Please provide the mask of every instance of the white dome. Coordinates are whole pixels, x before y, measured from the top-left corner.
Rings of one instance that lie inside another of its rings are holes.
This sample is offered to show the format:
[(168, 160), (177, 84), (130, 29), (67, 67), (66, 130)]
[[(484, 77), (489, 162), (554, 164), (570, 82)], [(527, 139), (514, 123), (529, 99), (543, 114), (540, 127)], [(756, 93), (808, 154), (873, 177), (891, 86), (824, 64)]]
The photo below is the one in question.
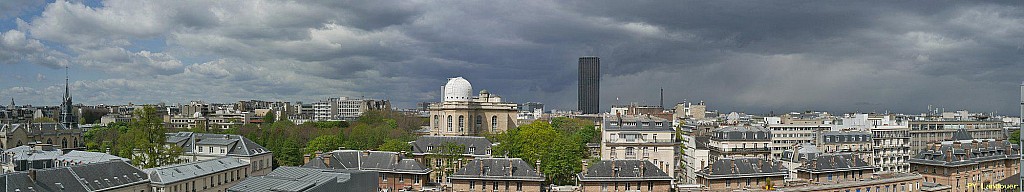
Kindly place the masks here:
[(466, 80), (461, 77), (456, 77), (454, 78), (449, 78), (448, 82), (444, 87), (444, 94), (443, 101), (472, 101), (472, 85)]

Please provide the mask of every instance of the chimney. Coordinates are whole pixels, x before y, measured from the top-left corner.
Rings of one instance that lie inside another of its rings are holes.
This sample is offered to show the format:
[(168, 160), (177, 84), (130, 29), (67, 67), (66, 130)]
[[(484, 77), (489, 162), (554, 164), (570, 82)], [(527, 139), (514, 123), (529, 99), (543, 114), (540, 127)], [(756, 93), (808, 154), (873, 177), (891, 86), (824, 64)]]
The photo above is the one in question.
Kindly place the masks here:
[(643, 176), (646, 171), (646, 165), (647, 161), (640, 161), (640, 172), (638, 173), (638, 177)]
[(110, 147), (106, 147), (105, 149), (105, 153), (110, 154), (112, 155)]
[(514, 176), (515, 166), (514, 166), (512, 161), (510, 160), (508, 161), (509, 171), (509, 177)]
[(584, 173), (586, 172), (588, 167), (588, 163), (587, 159), (583, 159), (582, 161), (581, 159), (582, 165), (582, 169)]
[(535, 164), (536, 166), (536, 170), (539, 172), (541, 172), (541, 161), (538, 159)]
[(321, 155), (324, 162), (323, 162), (326, 166), (331, 167), (331, 159), (332, 153), (330, 152), (326, 152), (328, 153), (324, 153)]
[(32, 181), (36, 181), (38, 179), (36, 179), (37, 174), (37, 170), (35, 169), (29, 169), (29, 173), (28, 174), (30, 178)]
[(305, 154), (303, 158), (303, 164), (306, 164), (310, 162), (311, 155), (309, 154)]

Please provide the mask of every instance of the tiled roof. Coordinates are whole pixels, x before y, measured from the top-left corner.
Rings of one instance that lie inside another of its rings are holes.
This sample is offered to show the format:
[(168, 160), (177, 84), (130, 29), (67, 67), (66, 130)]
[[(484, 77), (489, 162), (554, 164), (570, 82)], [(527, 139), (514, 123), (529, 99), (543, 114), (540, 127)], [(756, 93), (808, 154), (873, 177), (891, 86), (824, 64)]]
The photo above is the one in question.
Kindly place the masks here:
[(856, 143), (871, 142), (871, 133), (867, 132), (849, 132), (829, 131), (831, 132), (826, 132), (821, 135), (823, 141), (827, 143)]
[(63, 162), (71, 162), (79, 164), (83, 164), (100, 162), (104, 162), (113, 160), (117, 160), (128, 161), (127, 159), (120, 157), (104, 153), (95, 152), (81, 151), (75, 150), (61, 156), (57, 158), (58, 161)]
[(166, 133), (166, 143), (170, 144), (172, 143), (182, 147), (183, 151), (189, 152), (193, 149), (194, 145), (215, 145), (228, 147), (231, 150), (227, 151), (227, 156), (255, 156), (272, 152), (262, 146), (240, 135), (224, 134), (213, 134), (184, 132), (178, 132), (176, 133)]
[(849, 153), (841, 153), (839, 154), (822, 154), (810, 159), (810, 160), (803, 162), (805, 164), (796, 169), (801, 172), (819, 173), (838, 172), (844, 171), (867, 170), (875, 169), (859, 156)]
[(467, 179), (490, 180), (511, 180), (534, 181), (544, 181), (544, 176), (535, 169), (528, 163), (519, 158), (478, 158), (471, 161), (448, 178), (455, 179)]
[(140, 170), (123, 161), (109, 161), (104, 162), (66, 167), (53, 168), (34, 170), (34, 175), (27, 171), (10, 173), (0, 175), (0, 180), (4, 181), (2, 187), (8, 191), (97, 191), (110, 190), (132, 185), (148, 183), (150, 178)]
[(422, 136), (411, 142), (412, 148), (412, 152), (415, 154), (420, 154), (435, 153), (430, 149), (438, 150), (446, 144), (451, 143), (464, 146), (466, 151), (462, 154), (468, 155), (481, 156), (490, 156), (487, 152), (492, 146), (492, 142), (483, 137), (469, 136)]
[(733, 127), (725, 127), (713, 130), (711, 134), (711, 139), (715, 140), (724, 141), (728, 140), (733, 141), (762, 140), (771, 140), (770, 130), (763, 127), (749, 126)]
[[(604, 116), (602, 129), (608, 131), (674, 131), (671, 121), (653, 116), (641, 115), (623, 115), (619, 116), (615, 115)], [(660, 126), (657, 124), (660, 123)]]
[(799, 162), (808, 161), (812, 159), (821, 154), (821, 151), (817, 149), (816, 145), (809, 143), (800, 143), (793, 148), (783, 151), (782, 156), (782, 161), (793, 162)]
[(722, 158), (715, 161), (710, 165), (699, 171), (698, 171), (697, 175), (707, 179), (737, 178), (754, 177), (781, 176), (787, 176), (787, 169), (780, 164), (782, 163), (769, 162), (763, 159), (757, 158)]
[(333, 170), (297, 167), (280, 167), (265, 176), (250, 177), (229, 188), (227, 191), (236, 192), (317, 192), (340, 191), (377, 191), (378, 183), (378, 173), (361, 171), (341, 170)]
[(150, 177), (153, 183), (162, 184), (171, 184), (179, 181), (186, 180), (240, 167), (248, 166), (250, 163), (231, 157), (222, 157), (222, 158), (172, 165), (142, 170), (151, 176)]
[(672, 180), (672, 177), (670, 176), (655, 165), (649, 161), (643, 160), (604, 160), (590, 164), (584, 172), (577, 175), (580, 181), (633, 181), (656, 180)]
[(998, 160), (1011, 159), (1018, 159), (1020, 154), (1020, 148), (1016, 145), (1014, 145), (1007, 141), (999, 141), (988, 139), (983, 140), (960, 140), (949, 142), (942, 142), (939, 146), (929, 145), (918, 153), (908, 161), (913, 164), (921, 164), (950, 167), (969, 165)]
[(324, 153), (331, 156), (329, 160), (323, 159), (324, 155), (320, 155), (312, 159), (302, 167), (309, 168), (332, 169), (341, 169), (358, 170), (373, 171), (395, 173), (428, 174), (430, 169), (411, 158), (405, 158), (400, 154), (396, 152), (375, 151), (340, 150)]

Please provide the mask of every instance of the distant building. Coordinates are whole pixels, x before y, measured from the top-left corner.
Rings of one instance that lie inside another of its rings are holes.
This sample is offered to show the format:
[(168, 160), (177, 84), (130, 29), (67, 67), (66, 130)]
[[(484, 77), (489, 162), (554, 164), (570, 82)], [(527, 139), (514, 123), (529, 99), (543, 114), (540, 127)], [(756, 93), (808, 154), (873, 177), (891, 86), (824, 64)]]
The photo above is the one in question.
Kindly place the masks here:
[(377, 172), (379, 174), (378, 187), (378, 191), (397, 191), (401, 190), (420, 191), (427, 182), (428, 174), (432, 171), (419, 162), (411, 158), (405, 158), (404, 155), (396, 152), (374, 151), (342, 150), (335, 150), (335, 151), (319, 154), (314, 158), (308, 158), (302, 167), (306, 168), (325, 169), (339, 169)]
[(925, 181), (951, 187), (953, 191), (959, 191), (978, 190), (978, 184), (993, 184), (1020, 172), (1020, 148), (1004, 140), (992, 139), (974, 139), (965, 129), (959, 129), (946, 141), (932, 143), (917, 153), (909, 162), (911, 166), (911, 171), (919, 173), (924, 176)]
[(150, 191), (150, 181), (147, 175), (143, 172), (124, 161), (116, 160), (111, 161), (65, 167), (60, 167), (10, 173), (0, 175), (0, 181), (3, 181), (3, 188), (7, 191), (21, 191), (25, 192), (32, 191), (122, 191), (127, 192)]
[(390, 102), (386, 100), (356, 99), (347, 97), (341, 97), (337, 98), (331, 98), (314, 103), (312, 105), (314, 113), (313, 120), (318, 121), (354, 121), (364, 113), (368, 111), (377, 111), (390, 110)]
[(769, 146), (772, 140), (770, 130), (762, 127), (748, 126), (742, 127), (725, 127), (714, 130), (710, 135), (709, 144), (709, 152), (710, 162), (716, 162), (720, 159), (725, 158), (737, 158), (748, 157), (759, 158), (767, 161), (772, 159), (771, 153)]
[(882, 192), (889, 191), (933, 191), (934, 188), (926, 188), (922, 176), (918, 174), (904, 173), (890, 173), (886, 174), (877, 174), (871, 177), (867, 177), (856, 181), (845, 182), (833, 184), (803, 184), (805, 185), (796, 184), (777, 189), (777, 191), (788, 192), (823, 192), (846, 191), (861, 191), (859, 192), (874, 191)]
[(3, 150), (2, 156), (0, 156), (0, 167), (2, 167), (3, 173), (7, 173), (17, 171), (24, 171), (32, 169), (40, 169), (51, 168), (57, 166), (56, 159), (63, 154), (60, 150), (49, 145), (43, 144), (35, 144), (31, 145), (25, 145)]
[(83, 132), (78, 123), (78, 119), (74, 114), (72, 98), (68, 86), (66, 78), (65, 92), (63, 100), (60, 107), (60, 116), (56, 123), (38, 123), (16, 124), (9, 123), (0, 125), (0, 148), (7, 149), (35, 142), (50, 144), (66, 150), (80, 149), (84, 147)]
[(600, 80), (601, 76), (600, 69), (600, 60), (598, 57), (590, 56), (579, 57), (578, 74), (578, 110), (584, 114), (596, 114), (600, 113)]
[(166, 133), (166, 144), (180, 146), (184, 153), (178, 158), (185, 162), (191, 162), (215, 159), (223, 157), (233, 157), (249, 163), (249, 175), (265, 175), (271, 171), (272, 163), (273, 153), (262, 146), (240, 135), (196, 133), (190, 132), (178, 132), (176, 133)]
[(517, 120), (517, 104), (513, 103), (503, 102), (500, 96), (490, 94), (487, 90), (481, 90), (476, 98), (471, 95), (473, 91), (472, 85), (466, 80), (460, 77), (450, 78), (446, 85), (442, 86), (443, 94), (443, 102), (432, 104), (429, 109), (431, 135), (452, 136), (467, 136), (478, 135), (482, 133), (499, 133), (518, 126)]
[(683, 135), (684, 145), (685, 148), (682, 156), (683, 167), (681, 175), (682, 179), (680, 180), (685, 184), (696, 184), (696, 172), (697, 172), (710, 164), (710, 160), (708, 144), (710, 143), (708, 136), (698, 136), (692, 137), (687, 135)]
[(830, 125), (820, 124), (774, 124), (770, 123), (766, 125), (771, 131), (772, 136), (771, 151), (773, 157), (776, 158), (780, 157), (782, 152), (790, 149), (794, 146), (803, 143), (816, 143), (816, 139), (821, 133), (829, 131), (832, 127)]
[[(706, 190), (715, 191), (754, 190), (769, 188), (779, 187), (783, 185), (788, 170), (778, 162), (774, 162), (768, 161), (762, 158), (724, 158), (718, 159), (697, 173), (698, 183), (702, 185)], [(770, 181), (771, 187), (767, 187)]]
[(527, 103), (518, 104), (517, 108), (518, 112), (518, 119), (523, 120), (533, 120), (541, 118), (544, 112), (544, 104), (536, 102), (525, 102)]
[(648, 192), (658, 192), (671, 191), (672, 185), (673, 177), (658, 168), (649, 161), (643, 160), (602, 160), (590, 165), (584, 159), (583, 166), (583, 172), (577, 175), (579, 191), (586, 192), (623, 191)]
[(149, 176), (153, 192), (189, 191), (204, 192), (219, 192), (224, 191), (245, 179), (249, 176), (249, 163), (238, 159), (227, 157), (222, 158), (157, 167), (143, 170)]
[(876, 172), (899, 172), (906, 173), (910, 171), (910, 166), (908, 162), (911, 153), (910, 144), (910, 128), (902, 125), (881, 125), (870, 128), (874, 148), (872, 154), (872, 163), (876, 168)]
[(55, 162), (57, 166), (70, 166), (87, 164), (103, 162), (117, 160), (126, 161), (130, 161), (130, 160), (120, 157), (105, 153), (96, 152), (82, 151), (74, 150), (76, 151), (71, 151), (58, 157)]
[(227, 189), (227, 192), (327, 192), (342, 191), (365, 192), (374, 192), (378, 190), (378, 182), (379, 175), (375, 172), (346, 170), (342, 169), (322, 169), (295, 167), (280, 167), (264, 176), (258, 176), (250, 177)]
[[(458, 167), (464, 167), (466, 163), (474, 159), (481, 158), (488, 158), (492, 156), (492, 150), (493, 144), (486, 137), (466, 136), (420, 136), (414, 141), (410, 142), (412, 149), (411, 151), (415, 159), (428, 165), (432, 171), (429, 176), (429, 181), (440, 184), (450, 184), (448, 176), (456, 171)], [(458, 157), (452, 157), (446, 156), (444, 151), (448, 145), (452, 145), (464, 151), (451, 153), (458, 153)], [(450, 159), (456, 159), (452, 163)]]
[(872, 137), (872, 134), (868, 132), (851, 132), (829, 131), (821, 134), (817, 139), (816, 146), (824, 153), (850, 153), (859, 157), (859, 159), (869, 162), (869, 166), (873, 160), (873, 155), (874, 149)]
[(824, 153), (804, 159), (803, 165), (796, 169), (797, 178), (813, 183), (820, 184), (838, 184), (846, 182), (853, 182), (860, 181), (867, 178), (871, 178), (874, 168), (856, 154), (848, 153)]
[(974, 138), (987, 139), (1006, 140), (1008, 134), (1003, 131), (1003, 122), (989, 119), (980, 119), (967, 117), (959, 118), (928, 117), (921, 119), (909, 121), (910, 133), (910, 145), (912, 154), (925, 149), (931, 143), (942, 141), (952, 137), (957, 130), (963, 129)]
[[(508, 191), (539, 192), (543, 190), (544, 175), (528, 163), (518, 158), (483, 158), (472, 160), (449, 177), (452, 181), (454, 191)], [(536, 167), (541, 167), (538, 161)]]
[(637, 159), (650, 161), (660, 169), (675, 177), (677, 172), (675, 163), (679, 161), (677, 154), (677, 148), (680, 143), (676, 141), (675, 134), (675, 130), (672, 126), (671, 122), (665, 119), (655, 117), (639, 115), (606, 115), (601, 125), (602, 142), (600, 142), (601, 146), (601, 160), (628, 160)]

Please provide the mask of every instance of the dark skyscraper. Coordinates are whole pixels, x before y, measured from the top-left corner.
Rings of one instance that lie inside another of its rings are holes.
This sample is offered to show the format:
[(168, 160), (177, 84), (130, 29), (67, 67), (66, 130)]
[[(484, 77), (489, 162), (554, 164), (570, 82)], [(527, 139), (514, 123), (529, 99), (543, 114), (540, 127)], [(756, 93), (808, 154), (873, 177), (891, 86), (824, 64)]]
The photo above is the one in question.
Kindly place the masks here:
[(584, 114), (596, 114), (600, 112), (600, 106), (599, 102), (600, 98), (600, 58), (593, 56), (585, 56), (579, 58), (579, 67), (578, 71), (579, 75), (578, 86), (578, 110)]

